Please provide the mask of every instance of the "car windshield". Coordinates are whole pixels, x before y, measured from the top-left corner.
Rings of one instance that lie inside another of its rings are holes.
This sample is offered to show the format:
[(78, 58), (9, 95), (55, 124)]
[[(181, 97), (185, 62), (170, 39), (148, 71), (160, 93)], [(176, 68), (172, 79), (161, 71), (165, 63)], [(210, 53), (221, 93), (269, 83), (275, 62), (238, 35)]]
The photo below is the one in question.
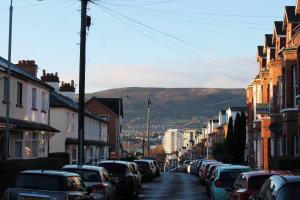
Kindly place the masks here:
[(261, 186), (262, 186), (266, 179), (270, 177), (271, 176), (257, 176), (255, 177), (251, 177), (248, 181), (248, 189), (255, 190), (259, 190)]
[(101, 182), (101, 178), (99, 172), (97, 171), (81, 169), (73, 168), (75, 169), (66, 168), (68, 169), (64, 169), (62, 170), (67, 171), (79, 174), (81, 178), (84, 182)]
[(110, 177), (111, 176), (117, 176), (124, 175), (127, 171), (128, 168), (127, 165), (118, 163), (100, 163), (100, 165), (98, 166), (104, 167), (107, 171)]
[(276, 200), (288, 200), (286, 199), (300, 200), (300, 182), (296, 182), (298, 183), (290, 183), (286, 185), (278, 191), (277, 195)]
[(221, 172), (220, 177), (221, 181), (222, 180), (224, 188), (225, 187), (232, 187), (233, 185), (235, 180), (239, 174), (243, 172), (248, 171), (249, 170), (243, 169), (245, 170), (241, 169), (234, 169), (236, 170), (232, 170)]

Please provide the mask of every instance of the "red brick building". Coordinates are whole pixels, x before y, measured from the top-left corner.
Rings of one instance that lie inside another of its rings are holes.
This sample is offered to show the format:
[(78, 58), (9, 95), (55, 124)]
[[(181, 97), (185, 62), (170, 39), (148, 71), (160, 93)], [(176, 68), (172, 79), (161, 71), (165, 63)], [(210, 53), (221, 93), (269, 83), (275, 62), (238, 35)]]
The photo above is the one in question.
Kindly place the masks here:
[[(263, 47), (259, 45), (257, 60), (259, 64), (259, 72), (247, 89), (248, 118), (249, 158), (249, 162), (253, 167), (266, 169), (275, 168), (283, 168), (296, 169), (300, 168), (300, 161), (299, 150), (300, 142), (299, 138), (300, 130), (300, 115), (299, 111), (300, 95), (300, 53), (299, 49), (300, 43), (300, 1), (297, 1), (297, 6), (286, 6), (283, 21), (278, 21), (274, 22), (274, 30), (273, 35), (265, 35), (265, 42)], [(269, 106), (268, 112), (261, 112), (258, 108), (261, 103)]]
[(122, 127), (123, 109), (123, 105), (122, 98), (98, 98), (94, 97), (92, 98), (86, 102), (86, 109), (95, 114), (108, 118), (108, 140), (111, 146), (110, 147), (110, 158), (112, 159), (116, 159), (120, 158), (122, 151), (121, 146), (121, 142), (120, 138), (121, 138)]

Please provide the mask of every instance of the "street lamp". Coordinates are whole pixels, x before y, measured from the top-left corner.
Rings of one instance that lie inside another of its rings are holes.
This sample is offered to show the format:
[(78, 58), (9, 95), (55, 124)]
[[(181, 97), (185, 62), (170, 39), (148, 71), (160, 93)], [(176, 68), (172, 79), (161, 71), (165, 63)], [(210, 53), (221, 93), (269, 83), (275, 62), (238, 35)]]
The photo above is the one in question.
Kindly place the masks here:
[(6, 98), (6, 124), (4, 136), (3, 141), (3, 154), (2, 156), (4, 160), (7, 160), (9, 157), (9, 127), (10, 119), (9, 115), (10, 109), (10, 90), (11, 70), (11, 56), (12, 36), (12, 26), (13, 6), (13, 2), (12, 0), (10, 1), (9, 18), (9, 31), (8, 50), (8, 60), (7, 75), (7, 79), (5, 92)]

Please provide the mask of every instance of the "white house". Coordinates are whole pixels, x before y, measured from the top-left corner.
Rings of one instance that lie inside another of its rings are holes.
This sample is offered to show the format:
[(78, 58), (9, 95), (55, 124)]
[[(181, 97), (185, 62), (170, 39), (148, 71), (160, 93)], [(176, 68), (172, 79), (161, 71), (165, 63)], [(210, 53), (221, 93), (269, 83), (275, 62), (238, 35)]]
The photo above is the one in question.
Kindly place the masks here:
[[(10, 103), (9, 138), (9, 159), (27, 159), (31, 158), (44, 157), (48, 156), (49, 150), (49, 140), (53, 134), (59, 131), (49, 125), (49, 93), (53, 88), (37, 78), (37, 66), (34, 61), (26, 61), (22, 60), (16, 65), (11, 64), (10, 95)], [(7, 94), (5, 89), (8, 83), (7, 75), (8, 61), (0, 57), (0, 153), (3, 154), (3, 136), (6, 126), (5, 115), (6, 117)]]
[[(55, 74), (44, 73), (41, 79), (46, 82), (52, 85), (55, 89), (50, 95), (50, 116), (51, 114), (50, 124), (57, 129), (61, 131), (50, 139), (50, 152), (66, 152), (70, 154), (70, 163), (77, 163), (78, 159), (78, 111), (79, 107), (77, 102), (75, 100), (75, 91), (74, 82), (71, 80), (71, 84), (62, 82), (61, 86), (59, 88), (59, 77)], [(107, 118), (101, 117), (85, 110), (85, 125), (84, 129), (85, 137), (84, 145), (85, 143), (84, 153), (85, 163), (97, 164), (100, 160), (104, 160), (108, 158), (108, 147), (107, 122), (108, 124)]]

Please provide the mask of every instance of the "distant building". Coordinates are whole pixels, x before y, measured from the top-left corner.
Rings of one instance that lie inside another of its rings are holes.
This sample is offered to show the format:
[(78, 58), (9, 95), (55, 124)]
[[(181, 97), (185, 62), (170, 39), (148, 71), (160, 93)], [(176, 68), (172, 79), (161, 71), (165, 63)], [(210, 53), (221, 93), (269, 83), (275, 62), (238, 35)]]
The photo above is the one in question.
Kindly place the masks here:
[(164, 149), (167, 154), (171, 154), (175, 152), (177, 152), (182, 149), (183, 145), (183, 133), (181, 130), (177, 129), (167, 129), (169, 130), (165, 131), (163, 141), (163, 145)]

